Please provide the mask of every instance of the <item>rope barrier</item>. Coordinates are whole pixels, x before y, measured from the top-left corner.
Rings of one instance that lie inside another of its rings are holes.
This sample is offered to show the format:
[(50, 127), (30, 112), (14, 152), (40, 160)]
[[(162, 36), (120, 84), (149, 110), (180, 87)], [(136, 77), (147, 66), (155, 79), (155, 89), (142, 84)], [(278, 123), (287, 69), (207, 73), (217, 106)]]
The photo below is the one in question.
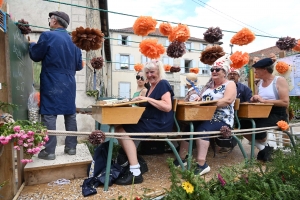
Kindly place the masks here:
[[(214, 138), (219, 137), (221, 136), (220, 131), (209, 131), (207, 132), (166, 132), (144, 133), (119, 133), (115, 132), (113, 133), (109, 132), (105, 133), (105, 137), (108, 138), (113, 138), (125, 140), (129, 140), (152, 141), (164, 141), (167, 139), (171, 141), (194, 140), (198, 139), (197, 137), (195, 138), (173, 138), (175, 137), (187, 135), (199, 136), (203, 135), (207, 135), (209, 134), (211, 136), (204, 136), (207, 138)], [(241, 136), (260, 133), (272, 130), (280, 130), (277, 126), (273, 126), (271, 127), (254, 128), (248, 129), (239, 129), (233, 130), (231, 131), (232, 135), (237, 136)], [(68, 131), (48, 130), (48, 135), (65, 136), (88, 136), (92, 133), (90, 132), (84, 132)], [(300, 123), (296, 123), (294, 124), (289, 124), (290, 128), (300, 126)], [(145, 136), (148, 138), (132, 138), (127, 136)], [(277, 132), (276, 134), (284, 135), (286, 134), (282, 132)], [(284, 141), (289, 141), (289, 139), (285, 139), (283, 138)], [(165, 137), (163, 138), (158, 138), (160, 137)], [(157, 138), (152, 138), (155, 137)]]

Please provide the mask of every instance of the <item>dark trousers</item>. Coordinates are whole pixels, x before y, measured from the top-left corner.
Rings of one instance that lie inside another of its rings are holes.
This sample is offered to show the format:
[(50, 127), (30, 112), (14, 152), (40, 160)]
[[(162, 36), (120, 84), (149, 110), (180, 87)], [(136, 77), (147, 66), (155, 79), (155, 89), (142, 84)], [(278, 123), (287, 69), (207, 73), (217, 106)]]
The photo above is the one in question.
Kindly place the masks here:
[[(65, 125), (66, 132), (67, 131), (77, 131), (77, 125), (76, 118), (76, 114), (72, 114), (74, 115), (64, 115)], [(42, 115), (42, 123), (46, 126), (48, 130), (56, 130), (56, 123), (57, 115)], [(49, 135), (49, 140), (45, 145), (45, 150), (47, 153), (54, 154), (55, 152), (56, 147), (57, 143), (57, 139), (56, 136), (53, 136)], [(77, 142), (77, 136), (66, 136), (65, 141), (65, 147), (72, 148), (76, 148)]]

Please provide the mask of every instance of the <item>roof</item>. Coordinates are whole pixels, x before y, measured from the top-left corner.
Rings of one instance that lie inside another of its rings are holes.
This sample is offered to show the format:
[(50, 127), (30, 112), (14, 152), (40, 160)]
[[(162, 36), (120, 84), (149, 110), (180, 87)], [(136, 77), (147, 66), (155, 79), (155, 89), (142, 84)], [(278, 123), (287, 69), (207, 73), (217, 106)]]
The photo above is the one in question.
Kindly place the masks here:
[(272, 47), (268, 47), (268, 48), (257, 51), (250, 53), (249, 52), (249, 56), (253, 58), (254, 57), (264, 58), (269, 57), (270, 54), (273, 53), (278, 56), (280, 52), (284, 52), (277, 47), (278, 46), (274, 46)]
[[(117, 29), (110, 29), (111, 32), (116, 32), (123, 33), (134, 34), (133, 28), (131, 27), (127, 27), (129, 28)], [(150, 33), (147, 35), (152, 36), (165, 37), (167, 36), (162, 35), (159, 30), (160, 29), (156, 28), (155, 32)], [(193, 41), (197, 42), (208, 43), (203, 39), (193, 37), (191, 37), (190, 36), (189, 41)], [(219, 45), (223, 44), (222, 42), (218, 42)]]

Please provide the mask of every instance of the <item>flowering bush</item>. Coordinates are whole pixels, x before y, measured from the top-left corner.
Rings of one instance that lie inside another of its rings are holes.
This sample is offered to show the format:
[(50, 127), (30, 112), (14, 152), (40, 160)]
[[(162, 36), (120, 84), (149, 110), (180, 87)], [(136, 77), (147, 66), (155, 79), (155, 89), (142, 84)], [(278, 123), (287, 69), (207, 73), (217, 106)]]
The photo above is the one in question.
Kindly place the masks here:
[(47, 129), (40, 123), (35, 123), (28, 121), (17, 121), (13, 123), (7, 123), (1, 126), (0, 129), (0, 143), (4, 145), (8, 144), (11, 140), (12, 141), (14, 145), (14, 149), (19, 150), (23, 147), (23, 152), (24, 150), (25, 155), (28, 155), (29, 159), (22, 159), (21, 162), (23, 163), (27, 163), (32, 162), (32, 158), (31, 160), (32, 155), (36, 154), (40, 152), (41, 148), (49, 139), (47, 133)]

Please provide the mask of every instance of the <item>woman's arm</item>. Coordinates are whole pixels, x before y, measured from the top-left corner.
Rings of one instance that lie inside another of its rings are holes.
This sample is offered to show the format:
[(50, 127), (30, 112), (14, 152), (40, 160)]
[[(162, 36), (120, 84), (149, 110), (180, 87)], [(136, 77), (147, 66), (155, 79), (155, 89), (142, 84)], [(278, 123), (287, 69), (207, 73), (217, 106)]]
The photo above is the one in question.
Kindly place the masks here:
[(227, 85), (224, 93), (224, 97), (218, 100), (217, 104), (216, 104), (218, 108), (221, 108), (229, 105), (236, 99), (236, 95), (237, 91), (236, 88), (236, 84), (232, 81), (230, 81)]
[(161, 100), (157, 100), (150, 97), (140, 96), (133, 99), (134, 100), (147, 100), (148, 102), (149, 103), (158, 109), (162, 111), (167, 112), (171, 111), (172, 109), (171, 95), (170, 92), (166, 92), (166, 93), (162, 95)]

